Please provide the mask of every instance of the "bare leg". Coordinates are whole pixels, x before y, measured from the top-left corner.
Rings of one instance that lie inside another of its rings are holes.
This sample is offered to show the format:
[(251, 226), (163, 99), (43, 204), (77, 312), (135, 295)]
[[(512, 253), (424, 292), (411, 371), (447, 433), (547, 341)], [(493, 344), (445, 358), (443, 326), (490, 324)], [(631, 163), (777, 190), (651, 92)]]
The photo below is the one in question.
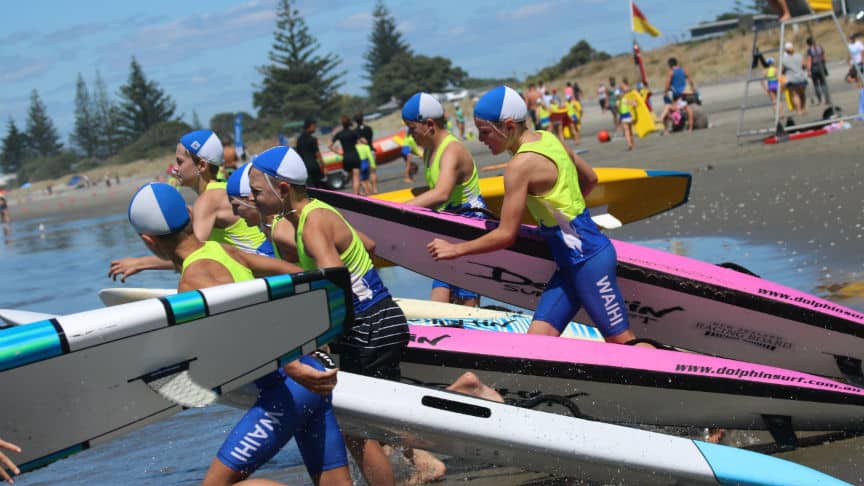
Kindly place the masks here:
[(214, 458), (202, 482), (202, 486), (225, 486), (232, 485), (246, 478), (246, 475), (232, 469), (225, 465), (218, 459)]
[(352, 190), (354, 194), (360, 194), (360, 173), (359, 169), (352, 169)]
[(465, 298), (463, 299), (458, 297), (455, 299), (457, 304), (469, 307), (479, 307), (480, 302), (480, 298)]
[(790, 14), (786, 0), (768, 0), (768, 2), (779, 14), (778, 20), (781, 22), (791, 19), (791, 14)]
[(374, 440), (345, 436), (346, 446), (356, 461), (368, 483), (372, 486), (394, 486), (395, 482), (392, 467), (387, 457), (384, 453), (379, 442)]
[(451, 294), (449, 288), (445, 287), (433, 287), (432, 292), (431, 290), (430, 300), (436, 302), (450, 303), (450, 296)]
[(625, 139), (627, 143), (629, 151), (632, 151), (634, 147), (633, 141), (632, 128), (632, 124), (628, 123), (622, 123)]
[(376, 169), (370, 169), (370, 180), (371, 184), (372, 194), (377, 194), (378, 192), (377, 179), (377, 174)]

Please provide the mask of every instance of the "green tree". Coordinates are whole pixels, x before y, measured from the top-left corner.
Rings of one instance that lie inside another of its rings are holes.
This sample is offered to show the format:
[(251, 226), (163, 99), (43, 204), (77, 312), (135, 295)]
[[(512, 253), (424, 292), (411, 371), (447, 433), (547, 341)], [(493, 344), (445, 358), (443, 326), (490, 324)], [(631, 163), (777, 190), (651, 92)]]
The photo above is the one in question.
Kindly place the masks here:
[(441, 91), (452, 85), (460, 85), (463, 79), (467, 78), (467, 73), (459, 67), (454, 67), (451, 60), (443, 57), (431, 57), (406, 53), (400, 53), (395, 56), (390, 63), (380, 68), (373, 77), (371, 98), (375, 100), (388, 99), (392, 96), (401, 102), (405, 100), (418, 91), (426, 91), (430, 92)]
[(165, 93), (156, 82), (147, 79), (140, 65), (133, 55), (131, 60), (129, 77), (126, 84), (120, 87), (119, 119), (118, 120), (120, 131), (127, 141), (132, 141), (147, 131), (155, 125), (172, 119), (176, 109), (176, 105), (170, 96)]
[(50, 117), (48, 116), (46, 107), (41, 100), (36, 89), (31, 92), (30, 105), (26, 127), (26, 136), (28, 152), (27, 156), (40, 157), (51, 156), (57, 154), (62, 147), (57, 131)]
[(367, 79), (372, 80), (379, 69), (390, 63), (397, 54), (410, 54), (411, 50), (406, 42), (402, 39), (402, 34), (398, 31), (395, 19), (385, 5), (382, 0), (378, 0), (373, 11), (373, 25), (369, 37), (369, 50), (364, 54), (366, 75)]
[(192, 125), (193, 130), (198, 130), (203, 129), (203, 125), (201, 122), (198, 114), (197, 111), (193, 110)]
[(308, 27), (291, 0), (279, 0), (277, 7), (277, 19), (273, 45), (269, 54), (270, 64), (258, 68), (263, 77), (260, 89), (253, 94), (253, 104), (258, 110), (260, 118), (280, 120), (300, 120), (311, 117), (328, 118), (333, 116), (339, 100), (338, 88), (343, 84), (338, 80), (344, 73), (335, 71), (342, 59), (333, 53), (322, 55), (317, 54), (320, 44), (310, 33)]
[(98, 150), (96, 155), (100, 158), (106, 158), (117, 153), (123, 145), (123, 136), (121, 133), (119, 124), (120, 114), (119, 109), (109, 96), (108, 91), (100, 73), (97, 71), (92, 95), (93, 101), (93, 116), (95, 120), (96, 132), (99, 139)]
[(13, 119), (9, 117), (6, 136), (2, 139), (2, 148), (0, 148), (0, 172), (7, 174), (12, 174), (17, 172), (21, 166), (26, 156), (26, 135), (18, 129)]
[(73, 131), (70, 135), (70, 141), (72, 145), (77, 147), (81, 153), (90, 158), (94, 157), (98, 151), (100, 142), (99, 137), (97, 121), (94, 112), (94, 106), (89, 91), (83, 78), (79, 72), (76, 85), (75, 108), (75, 122)]

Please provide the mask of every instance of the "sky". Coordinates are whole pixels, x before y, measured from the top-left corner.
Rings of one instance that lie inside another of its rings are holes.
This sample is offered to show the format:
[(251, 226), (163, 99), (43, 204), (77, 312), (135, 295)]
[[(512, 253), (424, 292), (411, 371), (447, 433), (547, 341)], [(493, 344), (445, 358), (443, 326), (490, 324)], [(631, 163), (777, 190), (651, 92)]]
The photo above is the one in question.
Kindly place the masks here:
[[(6, 121), (11, 117), (24, 130), (31, 91), (37, 89), (65, 143), (74, 124), (75, 83), (79, 72), (92, 90), (97, 70), (113, 95), (127, 79), (131, 57), (135, 55), (148, 79), (155, 81), (177, 102), (177, 114), (190, 123), (194, 111), (205, 125), (215, 113), (243, 111), (255, 115), (251, 96), (261, 78), (256, 68), (267, 64), (275, 26), (275, 0), (149, 0), (145, 2), (83, 0), (78, 2), (30, 0), (5, 9), (0, 31), (0, 122), (5, 136)], [(557, 61), (582, 38), (595, 48), (615, 54), (630, 50), (629, 4), (627, 0), (554, 0), (517, 2), (504, 0), (439, 0), (432, 2), (385, 2), (414, 53), (448, 57), (474, 77), (523, 77)], [(363, 54), (368, 50), (374, 0), (300, 0), (295, 4), (320, 44), (320, 53), (334, 52), (342, 58), (343, 92), (364, 95)], [(639, 0), (637, 4), (649, 21), (663, 33), (662, 37), (637, 36), (644, 50), (684, 38), (688, 27), (734, 8), (734, 0)]]

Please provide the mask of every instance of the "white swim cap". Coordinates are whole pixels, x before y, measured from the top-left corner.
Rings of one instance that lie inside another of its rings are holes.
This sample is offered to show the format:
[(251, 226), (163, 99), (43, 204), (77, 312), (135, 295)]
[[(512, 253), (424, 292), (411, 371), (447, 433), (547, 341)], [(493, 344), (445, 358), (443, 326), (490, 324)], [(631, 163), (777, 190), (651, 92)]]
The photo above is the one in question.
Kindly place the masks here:
[(165, 235), (174, 233), (184, 228), (190, 221), (189, 213), (185, 201), (180, 193), (173, 187), (164, 183), (150, 183), (143, 186), (133, 195), (128, 208), (128, 217), (132, 226), (139, 234), (156, 235)]
[(499, 122), (508, 119), (512, 119), (516, 121), (524, 121), (527, 115), (527, 106), (525, 102), (522, 98), (516, 91), (509, 87), (502, 85), (489, 91), (481, 97), (475, 106), (474, 111), (474, 116), (479, 119), (494, 122)]
[(402, 119), (408, 121), (422, 121), (428, 119), (438, 119), (445, 115), (443, 107), (437, 99), (428, 93), (420, 92), (408, 99), (404, 105), (402, 111)]
[(259, 154), (253, 159), (252, 164), (255, 168), (268, 175), (285, 180), (292, 184), (299, 185), (305, 185), (308, 177), (306, 166), (299, 154), (292, 148), (285, 146), (278, 146), (269, 149)]
[(181, 137), (180, 142), (190, 153), (204, 160), (210, 164), (217, 166), (223, 165), (223, 146), (217, 135), (212, 130), (197, 130), (186, 134)]

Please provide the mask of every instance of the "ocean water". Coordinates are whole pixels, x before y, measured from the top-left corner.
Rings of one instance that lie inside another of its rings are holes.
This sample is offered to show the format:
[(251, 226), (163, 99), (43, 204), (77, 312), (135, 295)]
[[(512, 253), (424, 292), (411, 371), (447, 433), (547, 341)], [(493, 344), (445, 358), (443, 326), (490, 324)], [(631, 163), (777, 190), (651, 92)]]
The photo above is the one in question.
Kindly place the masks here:
[[(128, 224), (125, 213), (109, 216), (69, 221), (57, 218), (22, 221), (4, 227), (0, 247), (0, 308), (13, 308), (59, 314), (77, 312), (100, 306), (96, 293), (102, 288), (122, 285), (106, 278), (111, 259), (146, 254), (146, 249)], [(200, 482), (223, 439), (242, 415), (243, 411), (220, 405), (187, 411), (17, 478), (16, 485), (67, 484), (115, 484), (144, 485), (195, 484)], [(764, 277), (795, 288), (821, 295), (839, 284), (823, 271), (823, 264), (810, 261), (805, 256), (779, 250), (771, 245), (755, 245), (742, 239), (707, 237), (699, 238), (653, 240), (636, 243), (715, 263), (732, 261)], [(429, 279), (398, 268), (381, 270), (382, 278), (397, 297), (426, 298), (431, 285)], [(261, 472), (272, 478), (295, 483), (304, 481), (295, 473), (287, 477), (278, 471), (303, 463), (292, 440)], [(174, 287), (178, 276), (170, 272), (145, 272), (130, 278), (125, 285), (137, 287)], [(861, 297), (851, 297), (842, 304), (864, 309)]]

